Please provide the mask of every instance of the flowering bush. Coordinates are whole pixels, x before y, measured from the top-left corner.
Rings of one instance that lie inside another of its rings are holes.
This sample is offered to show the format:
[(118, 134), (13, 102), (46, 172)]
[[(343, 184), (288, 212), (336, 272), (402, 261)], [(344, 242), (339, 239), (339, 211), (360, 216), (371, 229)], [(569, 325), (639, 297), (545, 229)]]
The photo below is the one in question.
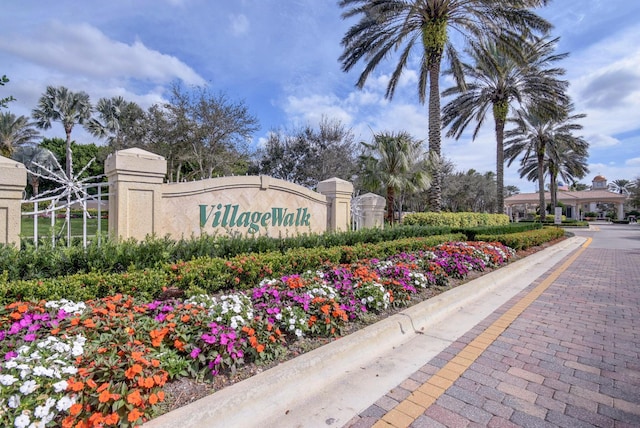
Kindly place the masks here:
[[(380, 312), (392, 305), (405, 306), (417, 292), (434, 285), (445, 285), (448, 277), (462, 277), (472, 270), (480, 270), (505, 263), (514, 253), (499, 243), (455, 243), (442, 244), (429, 250), (397, 254), (385, 260), (374, 259), (341, 265), (327, 265), (325, 269), (261, 280), (259, 284), (245, 293), (215, 295), (197, 294), (186, 300), (143, 301), (119, 294), (106, 298), (77, 303), (66, 300), (43, 302), (14, 302), (0, 309), (0, 426), (16, 427), (47, 426), (78, 427), (136, 426), (153, 417), (159, 403), (166, 399), (163, 387), (168, 380), (181, 376), (203, 379), (231, 372), (246, 363), (277, 359), (286, 352), (285, 343), (307, 336), (335, 337), (340, 335), (349, 321), (356, 320), (369, 312)], [(239, 258), (234, 266), (235, 274), (243, 274), (248, 264)], [(200, 273), (181, 271), (204, 279)]]

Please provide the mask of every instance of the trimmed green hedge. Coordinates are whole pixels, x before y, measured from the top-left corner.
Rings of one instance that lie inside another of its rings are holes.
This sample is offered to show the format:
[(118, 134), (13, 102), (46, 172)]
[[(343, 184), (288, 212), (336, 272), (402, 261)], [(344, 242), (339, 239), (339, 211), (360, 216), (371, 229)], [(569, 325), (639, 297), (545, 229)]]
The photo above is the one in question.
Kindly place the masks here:
[[(23, 280), (12, 280), (7, 270), (0, 274), (0, 303), (5, 304), (20, 300), (47, 300), (67, 298), (76, 301), (84, 301), (120, 293), (133, 295), (148, 300), (158, 297), (166, 287), (175, 287), (185, 291), (189, 295), (235, 289), (248, 289), (255, 286), (263, 279), (318, 269), (326, 264), (351, 263), (361, 259), (382, 258), (403, 252), (412, 252), (428, 249), (445, 242), (470, 240), (460, 232), (433, 236), (407, 238), (371, 243), (360, 243), (330, 247), (294, 248), (283, 252), (277, 251), (239, 255), (227, 258), (217, 257), (200, 257), (193, 260), (159, 264), (150, 269), (137, 269), (134, 264), (130, 265), (128, 271), (116, 273), (104, 272), (77, 273), (60, 277)], [(563, 236), (564, 232), (561, 228), (552, 227), (512, 233), (517, 227), (486, 228), (483, 230), (504, 233), (476, 234), (475, 239), (490, 242), (500, 242), (515, 249), (522, 249), (537, 245)]]
[(499, 242), (516, 250), (520, 250), (539, 245), (564, 236), (565, 233), (563, 229), (555, 227), (545, 227), (542, 229), (534, 230), (517, 233), (494, 235), (477, 235), (476, 239), (480, 241)]
[(504, 214), (494, 214), (466, 212), (458, 213), (444, 213), (425, 212), (421, 213), (416, 213), (406, 214), (403, 218), (403, 224), (408, 225), (433, 226), (438, 227), (465, 228), (470, 228), (482, 226), (499, 226), (508, 225), (510, 221), (508, 216)]
[(469, 241), (475, 241), (478, 235), (496, 235), (517, 233), (532, 230), (540, 229), (544, 226), (539, 223), (510, 223), (506, 225), (494, 226), (485, 226), (470, 228), (454, 228), (453, 232), (464, 233)]
[(165, 287), (177, 287), (190, 294), (211, 293), (223, 290), (254, 288), (264, 277), (275, 277), (317, 269), (327, 263), (348, 263), (365, 258), (382, 258), (404, 251), (415, 251), (429, 248), (448, 241), (464, 240), (465, 236), (461, 234), (446, 234), (419, 238), (406, 238), (393, 241), (326, 248), (321, 247), (310, 249), (303, 248), (293, 249), (282, 253), (278, 252), (256, 253), (238, 256), (227, 259), (216, 257), (204, 257), (185, 262), (178, 262), (144, 270), (132, 270), (122, 273), (84, 273), (52, 278), (10, 281), (7, 273), (0, 275), (0, 303), (7, 304), (17, 300), (47, 300), (64, 298), (79, 301), (104, 297), (118, 293), (129, 294), (151, 300), (161, 294)]
[(12, 246), (0, 245), (0, 272), (7, 272), (9, 280), (51, 278), (66, 275), (94, 272), (120, 273), (132, 270), (152, 269), (183, 260), (190, 260), (202, 257), (232, 258), (242, 254), (272, 252), (285, 252), (295, 248), (313, 248), (383, 242), (406, 238), (431, 236), (450, 233), (452, 228), (446, 227), (412, 226), (400, 226), (384, 229), (366, 229), (358, 231), (337, 233), (312, 234), (286, 238), (274, 238), (262, 236), (234, 237), (205, 235), (197, 238), (175, 241), (167, 237), (163, 238), (151, 237), (139, 242), (132, 239), (117, 243), (107, 241), (98, 246), (95, 242), (84, 249), (80, 246), (52, 248), (49, 241), (45, 241), (37, 248), (25, 241), (20, 251)]

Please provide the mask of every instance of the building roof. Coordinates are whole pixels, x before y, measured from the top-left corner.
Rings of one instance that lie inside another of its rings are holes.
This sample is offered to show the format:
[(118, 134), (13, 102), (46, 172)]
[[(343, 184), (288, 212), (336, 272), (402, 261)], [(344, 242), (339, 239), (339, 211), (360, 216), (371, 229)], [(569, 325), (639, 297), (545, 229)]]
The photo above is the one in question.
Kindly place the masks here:
[[(625, 195), (605, 190), (591, 190), (587, 191), (558, 191), (557, 194), (558, 201), (565, 203), (574, 204), (589, 202), (608, 202), (623, 203), (626, 199)], [(539, 200), (539, 193), (521, 193), (519, 194), (513, 195), (505, 199), (505, 204), (512, 205), (530, 203), (537, 203)], [(551, 197), (549, 192), (545, 192), (545, 201), (550, 201)]]

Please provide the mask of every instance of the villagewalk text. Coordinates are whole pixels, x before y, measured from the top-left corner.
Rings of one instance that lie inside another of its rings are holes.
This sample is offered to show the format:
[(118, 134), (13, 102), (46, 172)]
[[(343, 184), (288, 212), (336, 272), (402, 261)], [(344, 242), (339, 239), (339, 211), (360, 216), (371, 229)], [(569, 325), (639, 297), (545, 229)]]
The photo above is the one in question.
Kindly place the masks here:
[(254, 211), (247, 211), (239, 212), (239, 205), (226, 204), (226, 205), (219, 204), (217, 205), (199, 205), (200, 209), (200, 227), (206, 227), (209, 223), (213, 227), (248, 227), (248, 233), (255, 233), (259, 231), (259, 226), (267, 227), (271, 226), (275, 227), (280, 226), (290, 227), (295, 226), (310, 226), (310, 221), (311, 215), (306, 208), (298, 208), (290, 212), (288, 208), (271, 208), (271, 211), (262, 212)]

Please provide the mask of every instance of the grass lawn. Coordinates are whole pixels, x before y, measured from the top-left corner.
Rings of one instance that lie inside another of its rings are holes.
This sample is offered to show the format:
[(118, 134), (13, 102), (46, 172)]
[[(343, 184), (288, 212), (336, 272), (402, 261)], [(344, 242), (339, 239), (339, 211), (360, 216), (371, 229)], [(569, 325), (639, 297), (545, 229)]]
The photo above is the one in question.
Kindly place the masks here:
[[(29, 217), (23, 216), (21, 220), (21, 237), (29, 239), (34, 237), (34, 221), (33, 217)], [(38, 237), (43, 238), (51, 237), (51, 222), (50, 218), (40, 217), (38, 220)], [(71, 218), (71, 233), (72, 237), (83, 237), (83, 218)], [(87, 233), (88, 237), (95, 236), (98, 230), (98, 218), (87, 218)], [(65, 225), (65, 218), (57, 218), (55, 222), (55, 232), (57, 236), (66, 237), (66, 228), (62, 230)], [(102, 234), (106, 234), (108, 230), (108, 219), (103, 218), (100, 225)]]

